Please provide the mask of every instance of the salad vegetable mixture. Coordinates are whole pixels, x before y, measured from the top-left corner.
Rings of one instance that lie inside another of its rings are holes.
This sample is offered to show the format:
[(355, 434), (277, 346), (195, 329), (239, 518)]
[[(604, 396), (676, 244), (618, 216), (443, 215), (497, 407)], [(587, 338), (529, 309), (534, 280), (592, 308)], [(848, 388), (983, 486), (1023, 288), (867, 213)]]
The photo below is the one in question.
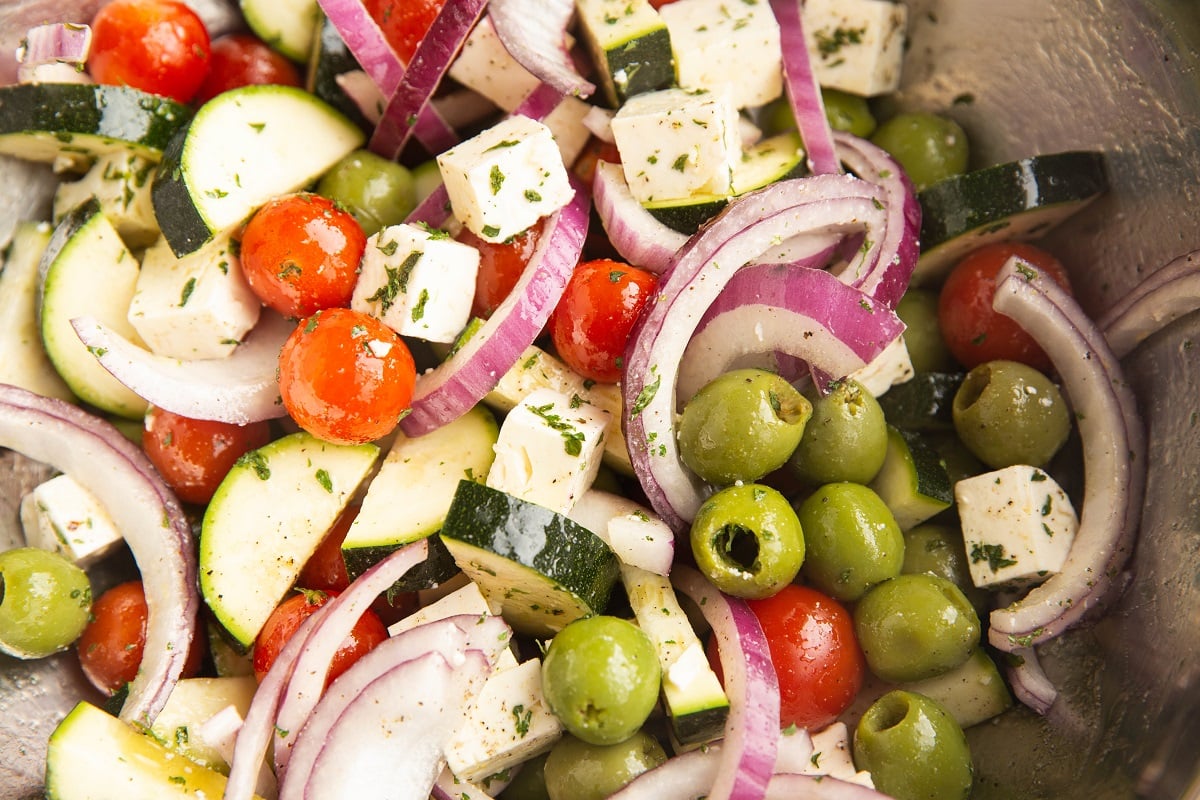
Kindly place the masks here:
[[(1019, 703), (1051, 714), (1057, 692), (1038, 667), (1037, 646), (1099, 612), (1119, 590), (1137, 526), (1146, 459), (1144, 433), (1118, 361), (1155, 328), (1195, 306), (1195, 254), (1164, 267), (1098, 322), (1081, 313), (1060, 262), (1032, 241), (1106, 190), (1103, 154), (1065, 151), (972, 170), (966, 133), (947, 116), (920, 112), (876, 120), (874, 100), (898, 88), (907, 8), (887, 0), (241, 0), (246, 29), (213, 38), (197, 13), (175, 0), (111, 0), (90, 20), (51, 20), (29, 30), (20, 50), (20, 82), (0, 88), (0, 153), (53, 164), (62, 175), (51, 220), (18, 224), (0, 273), (0, 443), (61, 472), (22, 500), (26, 546), (0, 554), (0, 650), (22, 659), (72, 649), (108, 707), (82, 700), (50, 738), (45, 785), (49, 798), (548, 798), (969, 797), (974, 768), (964, 731)], [(86, 569), (128, 546), (139, 578), (95, 593)]]

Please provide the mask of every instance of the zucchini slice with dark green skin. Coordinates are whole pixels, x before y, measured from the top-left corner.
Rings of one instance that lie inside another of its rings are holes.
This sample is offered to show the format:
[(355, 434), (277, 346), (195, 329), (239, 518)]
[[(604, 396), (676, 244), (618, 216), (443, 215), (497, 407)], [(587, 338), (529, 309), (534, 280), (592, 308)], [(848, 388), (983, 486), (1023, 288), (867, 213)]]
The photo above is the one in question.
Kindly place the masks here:
[(500, 606), (502, 616), (517, 632), (547, 639), (575, 619), (604, 612), (619, 574), (618, 560), (610, 548), (594, 533), (558, 512), (464, 478), (460, 483), (439, 535), (463, 572), (473, 580), (493, 606)]
[(934, 450), (914, 434), (904, 432), (889, 424), (887, 450), (884, 463), (870, 485), (892, 512), (901, 530), (905, 532), (952, 506), (954, 497), (951, 484), (945, 467)]
[(964, 372), (918, 372), (908, 381), (892, 386), (878, 401), (888, 422), (901, 429), (909, 431), (953, 431), (952, 409), (954, 396), (965, 377)]
[(31, 83), (0, 87), (0, 153), (35, 162), (54, 163), (60, 168), (81, 172), (100, 154), (128, 149), (145, 158), (158, 162), (164, 148), (177, 131), (186, 126), (193, 114), (191, 109), (170, 99), (128, 87), (95, 84)]
[(958, 259), (980, 246), (995, 241), (1036, 239), (1067, 219), (1107, 190), (1108, 185), (1103, 154), (1097, 152), (1068, 151), (1031, 157), (978, 170), (943, 180), (921, 191), (918, 196), (922, 209), (921, 254), (912, 279), (913, 285), (937, 283)]

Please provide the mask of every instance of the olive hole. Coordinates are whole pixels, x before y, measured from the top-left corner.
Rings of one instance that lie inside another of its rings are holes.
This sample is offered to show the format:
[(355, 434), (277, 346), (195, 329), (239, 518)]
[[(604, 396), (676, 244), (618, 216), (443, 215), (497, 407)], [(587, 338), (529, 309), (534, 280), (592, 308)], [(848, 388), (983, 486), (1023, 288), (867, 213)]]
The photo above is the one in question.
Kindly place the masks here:
[(744, 571), (752, 573), (756, 571), (759, 552), (759, 545), (756, 533), (752, 530), (740, 524), (732, 523), (726, 525), (719, 529), (714, 537), (714, 552), (722, 554), (725, 559), (735, 564)]
[(903, 696), (885, 695), (875, 705), (871, 710), (870, 725), (876, 732), (882, 732), (898, 726), (904, 721), (909, 711), (909, 703)]
[(991, 373), (989, 369), (983, 368), (978, 368), (969, 372), (964, 380), (954, 398), (954, 403), (961, 411), (969, 408), (977, 402), (987, 389), (990, 383)]

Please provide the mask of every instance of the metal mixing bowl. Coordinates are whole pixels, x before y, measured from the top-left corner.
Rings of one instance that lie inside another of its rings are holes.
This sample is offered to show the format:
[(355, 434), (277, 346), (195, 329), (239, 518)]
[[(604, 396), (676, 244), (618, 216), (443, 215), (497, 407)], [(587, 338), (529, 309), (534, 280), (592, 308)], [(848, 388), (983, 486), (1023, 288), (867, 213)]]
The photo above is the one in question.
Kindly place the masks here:
[[(1164, 262), (1200, 244), (1200, 0), (910, 0), (910, 41), (902, 91), (891, 101), (899, 106), (945, 112), (959, 120), (971, 137), (976, 166), (1065, 149), (1092, 148), (1106, 152), (1113, 191), (1052, 235), (1049, 246), (1064, 258), (1083, 306), (1096, 315)], [(1191, 315), (1146, 341), (1125, 363), (1138, 394), (1150, 438), (1149, 486), (1132, 582), (1116, 607), (1104, 620), (1069, 634), (1043, 650), (1044, 667), (1064, 692), (1048, 720), (1020, 708), (969, 730), (979, 775), (974, 798), (1200, 798), (1200, 597), (1200, 432), (1195, 428), (1200, 394), (1200, 362), (1191, 356), (1200, 337), (1200, 315)], [(57, 721), (80, 696), (94, 699), (70, 654), (32, 664), (0, 659), (0, 798), (40, 797), (45, 741)], [(15, 218), (40, 213), (45, 194), (36, 191), (40, 171), (0, 162), (0, 242), (6, 240)], [(5, 454), (0, 460), (0, 547), (20, 536), (16, 513), (20, 493), (39, 479), (39, 468)], [(0, 0), (0, 47), (19, 39), (17, 6), (63, 7), (61, 0)], [(100, 587), (129, 566), (127, 560), (97, 574)]]

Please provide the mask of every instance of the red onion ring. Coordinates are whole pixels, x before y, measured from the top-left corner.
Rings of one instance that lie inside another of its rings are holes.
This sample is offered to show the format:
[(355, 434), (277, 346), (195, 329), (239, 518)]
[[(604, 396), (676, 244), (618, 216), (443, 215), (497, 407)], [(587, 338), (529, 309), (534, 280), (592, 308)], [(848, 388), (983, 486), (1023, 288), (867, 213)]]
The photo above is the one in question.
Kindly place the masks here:
[(92, 33), (90, 26), (71, 23), (50, 23), (29, 28), (17, 52), (18, 70), (17, 78), (20, 83), (43, 82), (89, 82), (90, 78), (84, 68), (90, 51)]
[(98, 497), (120, 530), (136, 561), (144, 583), (147, 606), (146, 640), (141, 665), (129, 688), (120, 715), (123, 720), (149, 728), (167, 700), (183, 670), (195, 633), (200, 603), (192, 532), (181, 505), (142, 451), (107, 422), (61, 400), (44, 397), (14, 386), (0, 384), (0, 445), (69, 475)]
[(687, 235), (673, 229), (660, 222), (637, 201), (629, 190), (620, 165), (604, 161), (597, 161), (593, 186), (593, 198), (598, 216), (614, 248), (630, 264), (660, 275), (678, 251), (688, 239)]
[(878, 791), (853, 782), (838, 779), (830, 776), (818, 775), (780, 773), (773, 776), (763, 800), (889, 800), (889, 796)]
[(1200, 250), (1195, 250), (1174, 259), (1150, 275), (1120, 299), (1096, 321), (1103, 333), (1117, 358), (1124, 358), (1141, 342), (1159, 329), (1200, 307)]
[(575, 10), (573, 0), (492, 0), (488, 13), (498, 38), (512, 57), (529, 72), (561, 93), (586, 98), (595, 91), (595, 85), (580, 75), (567, 48), (567, 29)]
[(812, 68), (803, 28), (801, 0), (771, 0), (771, 8), (779, 25), (785, 87), (797, 126), (806, 149), (810, 171), (814, 174), (833, 174), (841, 171), (832, 131), (825, 113), (821, 91)]
[(1048, 678), (1042, 668), (1036, 652), (1033, 648), (1017, 648), (1012, 654), (1020, 659), (1019, 663), (1008, 667), (1007, 672), (1014, 696), (1023, 704), (1042, 716), (1047, 715), (1058, 697), (1058, 690)]

